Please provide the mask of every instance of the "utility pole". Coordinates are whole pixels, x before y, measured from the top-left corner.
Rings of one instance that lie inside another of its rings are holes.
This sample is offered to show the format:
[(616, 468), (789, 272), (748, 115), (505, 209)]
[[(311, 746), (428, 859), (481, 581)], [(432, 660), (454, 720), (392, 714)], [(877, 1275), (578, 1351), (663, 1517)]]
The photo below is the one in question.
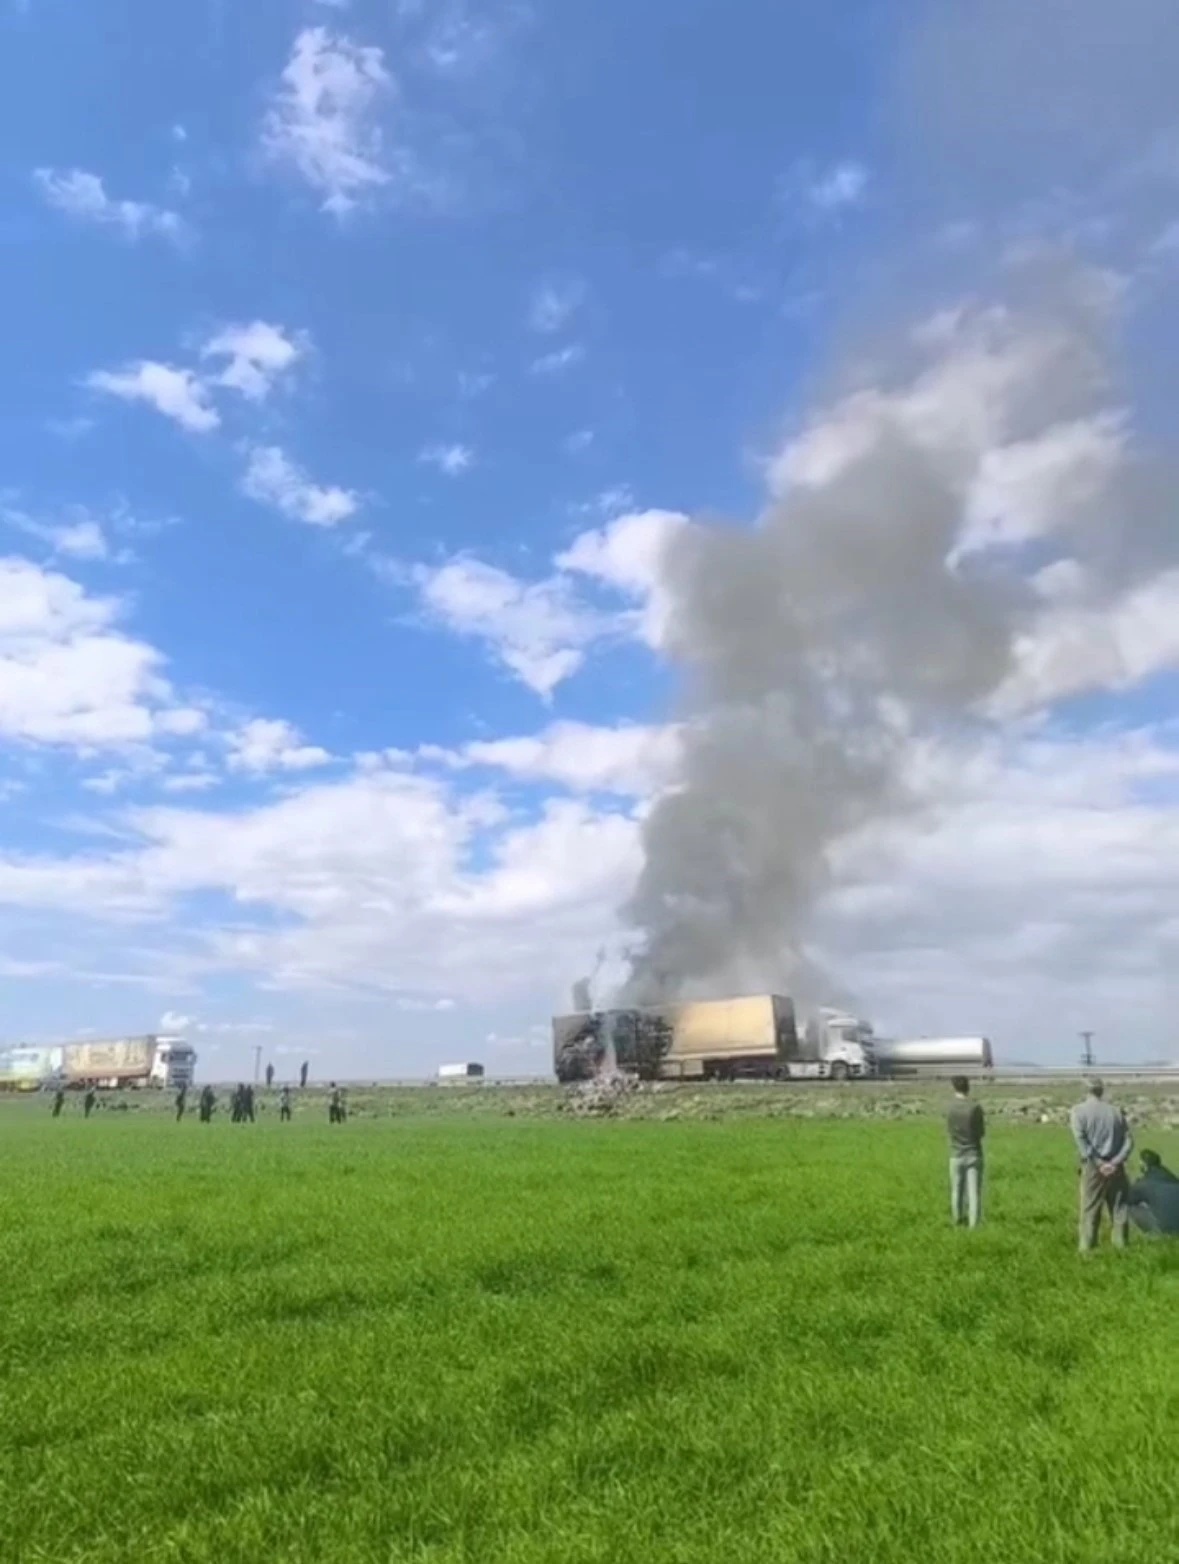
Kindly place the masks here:
[(260, 1066), (262, 1051), (262, 1045), (255, 1045), (254, 1051), (255, 1055), (254, 1080), (255, 1084), (259, 1083), (260, 1075)]
[(1092, 1043), (1094, 1033), (1090, 1031), (1082, 1031), (1080, 1035), (1083, 1043), (1083, 1049), (1081, 1063), (1085, 1069), (1091, 1069), (1095, 1063), (1095, 1058)]

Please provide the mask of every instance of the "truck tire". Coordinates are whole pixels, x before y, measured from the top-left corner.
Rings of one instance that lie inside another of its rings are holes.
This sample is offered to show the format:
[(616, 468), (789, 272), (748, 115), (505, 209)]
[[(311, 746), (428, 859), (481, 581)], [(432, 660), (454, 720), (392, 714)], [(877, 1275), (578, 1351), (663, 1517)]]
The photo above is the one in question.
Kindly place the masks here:
[(849, 1074), (848, 1067), (845, 1061), (841, 1060), (837, 1060), (832, 1063), (830, 1071), (831, 1080), (842, 1082), (847, 1080)]

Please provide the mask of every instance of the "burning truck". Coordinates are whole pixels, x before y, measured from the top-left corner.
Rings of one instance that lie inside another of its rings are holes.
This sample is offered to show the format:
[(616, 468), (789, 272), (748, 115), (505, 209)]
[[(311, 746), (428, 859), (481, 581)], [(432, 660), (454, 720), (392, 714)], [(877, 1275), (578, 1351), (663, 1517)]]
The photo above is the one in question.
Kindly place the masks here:
[(823, 1010), (799, 1031), (793, 1001), (784, 995), (761, 994), (720, 1000), (690, 1001), (659, 1006), (580, 1011), (553, 1018), (554, 1072), (561, 1082), (583, 1081), (616, 1070), (647, 1080), (781, 1078), (849, 1080), (876, 1074), (874, 1039), (869, 1023), (835, 1010)]

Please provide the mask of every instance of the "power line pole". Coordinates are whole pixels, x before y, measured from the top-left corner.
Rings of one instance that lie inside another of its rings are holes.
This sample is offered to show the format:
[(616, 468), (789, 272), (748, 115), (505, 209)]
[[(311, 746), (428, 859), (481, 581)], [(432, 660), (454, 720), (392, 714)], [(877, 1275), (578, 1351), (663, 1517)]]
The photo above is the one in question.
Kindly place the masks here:
[(1092, 1043), (1094, 1033), (1090, 1031), (1082, 1031), (1080, 1035), (1083, 1043), (1083, 1049), (1081, 1062), (1084, 1068), (1091, 1069), (1095, 1063), (1095, 1058)]

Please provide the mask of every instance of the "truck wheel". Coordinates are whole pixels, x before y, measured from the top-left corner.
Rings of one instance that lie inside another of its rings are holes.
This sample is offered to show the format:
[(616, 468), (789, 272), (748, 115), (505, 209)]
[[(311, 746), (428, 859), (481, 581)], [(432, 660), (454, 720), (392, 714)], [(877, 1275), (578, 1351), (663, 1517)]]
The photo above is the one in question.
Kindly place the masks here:
[(848, 1077), (848, 1067), (845, 1061), (839, 1060), (832, 1063), (830, 1074), (833, 1081), (845, 1081)]

